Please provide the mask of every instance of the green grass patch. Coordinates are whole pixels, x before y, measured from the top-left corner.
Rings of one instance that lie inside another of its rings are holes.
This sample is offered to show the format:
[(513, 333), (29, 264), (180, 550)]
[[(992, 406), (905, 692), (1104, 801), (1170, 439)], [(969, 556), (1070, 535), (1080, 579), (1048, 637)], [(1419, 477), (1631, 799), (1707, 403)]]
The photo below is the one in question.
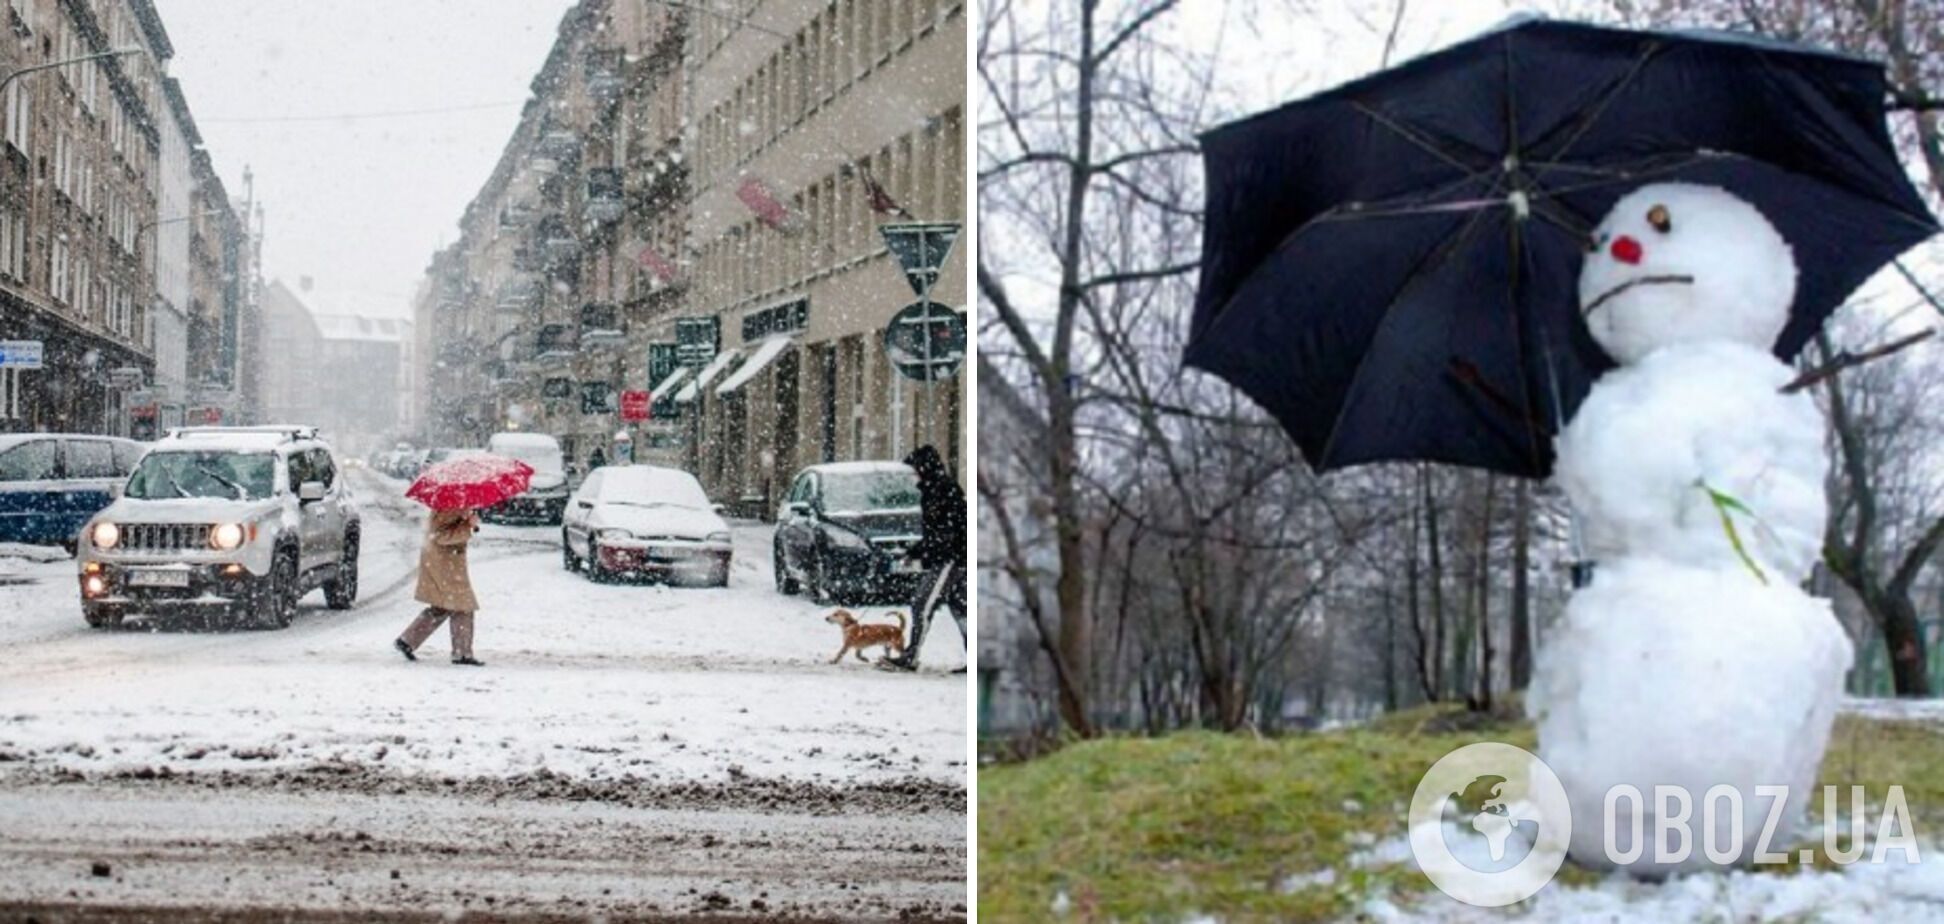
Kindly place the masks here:
[[(1048, 919), (1059, 895), (1065, 894), (1070, 919), (1175, 922), (1201, 913), (1227, 920), (1324, 921), (1350, 914), (1361, 897), (1387, 889), (1406, 895), (1427, 893), (1431, 884), (1409, 864), (1353, 869), (1349, 859), (1369, 844), (1398, 834), (1418, 779), (1438, 758), (1465, 744), (1490, 740), (1535, 749), (1535, 732), (1512, 708), (1484, 717), (1450, 705), (1397, 712), (1359, 729), (1279, 738), (1191, 731), (1158, 738), (1114, 738), (1072, 743), (1036, 760), (980, 767), (979, 776), (979, 910), (983, 919), (1015, 921)], [(1844, 717), (1832, 738), (1822, 782), (1866, 785), (1872, 806), (1879, 806), (1890, 783), (1901, 784), (1921, 834), (1940, 818), (1933, 807), (1944, 807), (1944, 736), (1935, 726)], [(1594, 881), (1598, 875), (1568, 864), (1559, 878), (1568, 884)], [(1300, 878), (1324, 869), (1334, 871), (1333, 883)]]

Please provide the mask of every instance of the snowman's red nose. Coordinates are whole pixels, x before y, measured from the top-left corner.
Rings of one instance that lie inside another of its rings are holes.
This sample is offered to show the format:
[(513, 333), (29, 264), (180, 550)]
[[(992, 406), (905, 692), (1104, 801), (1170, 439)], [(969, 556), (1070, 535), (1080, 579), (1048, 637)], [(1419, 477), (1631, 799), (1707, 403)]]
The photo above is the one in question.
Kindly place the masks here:
[(1637, 265), (1641, 260), (1644, 254), (1642, 246), (1636, 239), (1623, 235), (1615, 240), (1610, 248), (1611, 255), (1617, 260), (1632, 265)]

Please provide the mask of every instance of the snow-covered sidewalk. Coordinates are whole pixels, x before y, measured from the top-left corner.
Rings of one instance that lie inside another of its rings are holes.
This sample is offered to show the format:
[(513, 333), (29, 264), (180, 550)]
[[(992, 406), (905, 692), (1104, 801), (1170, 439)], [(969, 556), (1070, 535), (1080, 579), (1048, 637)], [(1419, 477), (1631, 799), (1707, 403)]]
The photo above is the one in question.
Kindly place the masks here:
[(81, 624), (71, 562), (63, 555), (0, 555), (0, 647), (10, 655), (0, 673), (0, 766), (93, 773), (288, 769), (322, 765), (441, 777), (501, 777), (542, 771), (585, 780), (635, 779), (663, 783), (773, 778), (837, 786), (911, 779), (961, 785), (965, 777), (966, 678), (946, 672), (964, 663), (961, 643), (948, 619), (933, 628), (924, 671), (915, 676), (884, 673), (853, 661), (827, 664), (840, 639), (819, 606), (774, 591), (769, 527), (740, 523), (731, 586), (719, 589), (595, 585), (563, 570), (554, 528), (487, 526), (474, 545), (472, 571), (482, 605), (475, 648), (488, 667), (471, 670), (446, 664), (445, 633), (433, 636), (416, 664), (403, 661), (389, 645), (419, 607), (410, 599), (418, 545), (418, 509), (394, 495), (397, 485), (363, 472), (359, 482), (365, 519), (361, 601), (352, 612), (331, 612), (313, 593), (290, 629), (274, 632), (94, 631)]

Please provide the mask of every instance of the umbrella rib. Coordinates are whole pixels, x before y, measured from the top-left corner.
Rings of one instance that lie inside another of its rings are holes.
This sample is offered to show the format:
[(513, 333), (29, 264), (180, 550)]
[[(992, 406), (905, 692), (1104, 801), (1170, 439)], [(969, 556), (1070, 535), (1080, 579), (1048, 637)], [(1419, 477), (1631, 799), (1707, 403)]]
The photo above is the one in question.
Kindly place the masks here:
[(1359, 101), (1352, 101), (1351, 105), (1381, 126), (1388, 129), (1399, 137), (1469, 176), (1474, 176), (1484, 172), (1447, 151), (1432, 142), (1430, 133), (1424, 133)]
[(1635, 163), (1653, 165), (1574, 185), (1547, 188), (1541, 187), (1538, 194), (1544, 198), (1552, 198), (1618, 184), (1630, 183), (1655, 178), (1678, 171), (1699, 162), (1715, 158), (1735, 156), (1717, 152), (1696, 152), (1658, 155)]
[[(1403, 209), (1375, 213), (1360, 211), (1354, 213), (1342, 206), (1337, 206), (1305, 222), (1290, 232), (1270, 251), (1270, 255), (1286, 249), (1307, 232), (1327, 224), (1359, 218), (1381, 218), (1463, 210), (1434, 208), (1416, 212)], [(1236, 286), (1211, 317), (1210, 328), (1194, 339), (1198, 341), (1211, 335), (1216, 325), (1220, 325), (1229, 315), (1228, 309), (1240, 292), (1248, 286), (1246, 278)], [(1479, 180), (1482, 174), (1475, 174), (1448, 181), (1425, 195), (1429, 198), (1452, 192), (1465, 185)], [(1380, 204), (1398, 201), (1402, 196), (1387, 200), (1381, 200)]]
[[(1551, 157), (1556, 160), (1564, 160), (1569, 150), (1587, 133), (1627, 86), (1643, 71), (1647, 63), (1665, 47), (1662, 42), (1655, 41), (1647, 44), (1626, 73), (1605, 90), (1597, 103), (1581, 119)], [(1540, 146), (1546, 141), (1541, 138)]]
[(1345, 416), (1355, 400), (1371, 357), (1376, 352), (1373, 348), (1381, 337), (1397, 306), (1422, 282), (1439, 269), (1474, 235), (1486, 213), (1478, 210), (1459, 231), (1430, 253), (1415, 267), (1385, 305), (1367, 347), (1353, 372), (1323, 448), (1314, 466), (1319, 471), (1328, 467)]
[(1305, 223), (1304, 228), (1311, 223), (1371, 217), (1386, 217), (1463, 210), (1454, 206), (1470, 207), (1475, 203), (1502, 204), (1502, 200), (1487, 200), (1471, 199), (1438, 201), (1440, 197), (1455, 193), (1480, 181), (1482, 174), (1472, 174), (1451, 180), (1420, 194), (1406, 194), (1370, 202), (1348, 202), (1334, 206)]

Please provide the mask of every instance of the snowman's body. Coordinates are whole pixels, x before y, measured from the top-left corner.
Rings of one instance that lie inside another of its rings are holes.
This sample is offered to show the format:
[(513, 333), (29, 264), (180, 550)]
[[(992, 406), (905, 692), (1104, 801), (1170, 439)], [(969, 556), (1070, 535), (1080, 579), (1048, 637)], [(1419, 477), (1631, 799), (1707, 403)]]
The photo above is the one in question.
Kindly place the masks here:
[[(1580, 282), (1589, 330), (1623, 365), (1600, 379), (1558, 441), (1557, 477), (1583, 524), (1588, 553), (1599, 563), (1590, 587), (1577, 591), (1540, 653), (1528, 707), (1538, 723), (1540, 754), (1565, 785), (1573, 810), (1572, 856), (1591, 866), (1617, 865), (1606, 853), (1609, 790), (1628, 783), (1645, 799), (1641, 855), (1621, 866), (1648, 877), (1715, 866), (1703, 846), (1734, 853), (1731, 863), (1750, 863), (1771, 811), (1767, 786), (1788, 787), (1784, 818), (1792, 822), (1807, 803), (1851, 658), (1851, 645), (1824, 602), (1798, 589), (1819, 557), (1824, 522), (1822, 425), (1808, 395), (1780, 393), (1793, 374), (1768, 351), (1787, 319), (1797, 273), (1787, 245), (1754, 208), (1716, 188), (1660, 183), (1622, 199), (1602, 224)], [(1656, 860), (1656, 785), (1679, 787), (1690, 799), (1689, 854), (1681, 862)], [(1713, 831), (1704, 830), (1705, 798), (1716, 785), (1734, 787), (1740, 811), (1718, 790)], [(1625, 802), (1612, 840), (1623, 855), (1635, 845)], [(1779, 831), (1768, 848), (1786, 847)]]

